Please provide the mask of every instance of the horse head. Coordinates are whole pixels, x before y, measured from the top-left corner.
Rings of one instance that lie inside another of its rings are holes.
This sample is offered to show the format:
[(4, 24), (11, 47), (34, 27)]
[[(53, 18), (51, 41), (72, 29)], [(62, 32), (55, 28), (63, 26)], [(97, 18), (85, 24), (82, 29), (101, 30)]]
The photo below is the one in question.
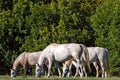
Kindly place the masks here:
[(18, 72), (14, 69), (10, 69), (11, 71), (11, 77), (16, 77), (17, 73)]
[(69, 67), (65, 64), (63, 62), (63, 70), (62, 77), (66, 77), (69, 71)]
[(36, 64), (36, 75), (34, 76), (39, 77), (40, 77), (43, 70), (43, 66), (38, 64)]

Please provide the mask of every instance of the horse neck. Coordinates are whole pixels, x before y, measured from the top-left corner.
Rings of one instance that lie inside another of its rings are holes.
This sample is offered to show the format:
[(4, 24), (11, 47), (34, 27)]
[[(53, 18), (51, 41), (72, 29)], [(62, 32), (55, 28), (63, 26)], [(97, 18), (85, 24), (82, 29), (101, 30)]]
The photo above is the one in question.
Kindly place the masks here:
[(21, 63), (21, 59), (24, 59), (25, 57), (26, 52), (21, 53), (19, 56), (18, 56), (14, 62), (13, 67), (13, 69), (17, 69)]
[(39, 59), (39, 65), (43, 65), (43, 60), (44, 62), (45, 56), (43, 55), (41, 55)]
[(14, 63), (13, 65), (13, 69), (15, 69), (16, 70), (20, 64), (20, 63), (18, 59), (19, 58), (17, 58)]

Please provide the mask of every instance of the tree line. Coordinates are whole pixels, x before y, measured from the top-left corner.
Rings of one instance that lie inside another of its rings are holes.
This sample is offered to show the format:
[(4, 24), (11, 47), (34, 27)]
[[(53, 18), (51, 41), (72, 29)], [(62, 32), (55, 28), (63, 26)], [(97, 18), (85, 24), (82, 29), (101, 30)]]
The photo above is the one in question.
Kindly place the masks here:
[(119, 76), (120, 70), (120, 39), (120, 9), (119, 11), (120, 5), (120, 1), (118, 0), (65, 0), (0, 0), (0, 74), (9, 74), (10, 69), (16, 57), (22, 52), (26, 51), (30, 52), (42, 50), (48, 45), (51, 43), (79, 43), (84, 44), (87, 46), (98, 46), (102, 47), (107, 48), (110, 54), (110, 69), (111, 75), (114, 75)]

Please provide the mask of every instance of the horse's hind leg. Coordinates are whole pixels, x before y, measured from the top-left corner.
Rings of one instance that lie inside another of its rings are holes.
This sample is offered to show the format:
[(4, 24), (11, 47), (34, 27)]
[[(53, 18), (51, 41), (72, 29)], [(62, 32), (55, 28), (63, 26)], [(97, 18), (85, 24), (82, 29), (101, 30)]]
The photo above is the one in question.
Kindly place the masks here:
[[(79, 64), (79, 72), (78, 72), (81, 78), (82, 78), (83, 75), (82, 64)], [(77, 70), (77, 62), (76, 61), (72, 61), (72, 63), (76, 68)], [(68, 69), (71, 70), (71, 69), (72, 68)], [(71, 72), (71, 71), (70, 70), (70, 72)]]
[(102, 78), (105, 77), (106, 77), (106, 67), (104, 63), (102, 62), (101, 63), (102, 74)]
[(77, 76), (79, 72), (79, 68), (80, 60), (78, 59), (76, 59), (77, 63), (76, 68), (76, 72), (74, 78), (77, 77)]
[(93, 64), (96, 70), (96, 76), (98, 79), (99, 75), (99, 67), (96, 62), (93, 62)]
[(101, 63), (102, 73), (102, 78), (103, 78), (105, 73), (103, 63)]
[(83, 76), (83, 64), (80, 64), (80, 67), (79, 74), (82, 79)]
[(107, 69), (105, 63), (104, 65), (104, 76), (106, 79), (107, 75)]
[(83, 71), (85, 74), (86, 79), (87, 77), (87, 73), (85, 67), (85, 65), (83, 65)]
[(105, 60), (104, 56), (100, 57), (102, 58), (99, 57), (100, 64), (102, 71), (102, 78), (105, 77), (106, 77), (106, 66), (104, 62)]

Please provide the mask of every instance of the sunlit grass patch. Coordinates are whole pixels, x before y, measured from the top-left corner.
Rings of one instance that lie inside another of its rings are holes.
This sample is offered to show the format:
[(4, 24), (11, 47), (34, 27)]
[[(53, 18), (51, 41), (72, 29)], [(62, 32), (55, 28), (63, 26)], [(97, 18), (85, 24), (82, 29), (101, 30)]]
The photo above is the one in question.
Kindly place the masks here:
[(72, 77), (61, 78), (57, 77), (59, 76), (51, 76), (48, 78), (47, 78), (43, 76), (39, 78), (37, 78), (33, 76), (28, 76), (26, 77), (22, 76), (18, 76), (14, 78), (9, 77), (11, 76), (5, 75), (1, 75), (0, 78), (0, 80), (29, 80), (27, 79), (32, 80), (46, 80), (44, 79), (49, 80), (120, 80), (120, 77), (115, 77), (101, 78), (102, 77), (97, 78), (93, 77), (83, 78), (78, 77), (74, 78), (71, 76)]

